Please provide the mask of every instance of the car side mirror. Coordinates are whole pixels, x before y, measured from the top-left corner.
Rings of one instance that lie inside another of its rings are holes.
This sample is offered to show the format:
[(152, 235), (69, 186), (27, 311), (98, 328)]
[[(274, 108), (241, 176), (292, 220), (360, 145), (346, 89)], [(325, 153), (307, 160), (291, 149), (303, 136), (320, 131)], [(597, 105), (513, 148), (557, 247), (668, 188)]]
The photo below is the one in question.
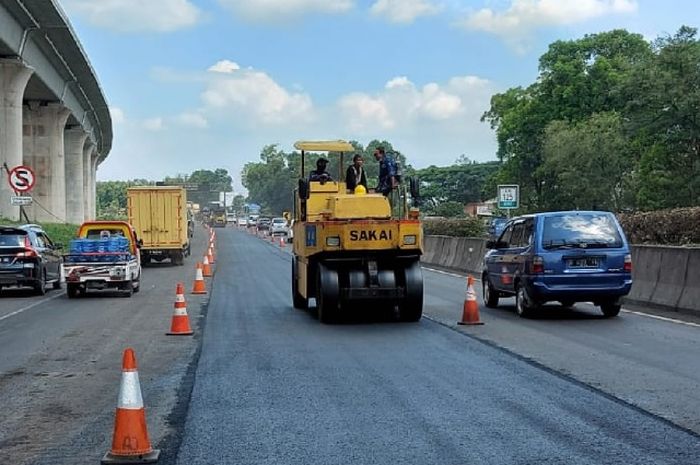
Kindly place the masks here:
[(486, 242), (486, 247), (489, 249), (498, 249), (507, 248), (508, 244), (502, 241), (492, 240), (490, 240)]
[(60, 243), (55, 243), (53, 248), (57, 250), (60, 250), (64, 248), (64, 244)]

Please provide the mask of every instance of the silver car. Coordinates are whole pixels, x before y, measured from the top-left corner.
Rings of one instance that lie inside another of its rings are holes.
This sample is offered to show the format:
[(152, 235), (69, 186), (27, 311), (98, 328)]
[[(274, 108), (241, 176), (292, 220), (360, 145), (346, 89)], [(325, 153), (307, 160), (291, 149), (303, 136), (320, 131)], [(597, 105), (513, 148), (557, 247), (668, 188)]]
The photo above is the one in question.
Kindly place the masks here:
[(274, 236), (276, 235), (283, 236), (287, 236), (289, 231), (286, 219), (281, 217), (273, 218), (270, 224), (270, 234)]

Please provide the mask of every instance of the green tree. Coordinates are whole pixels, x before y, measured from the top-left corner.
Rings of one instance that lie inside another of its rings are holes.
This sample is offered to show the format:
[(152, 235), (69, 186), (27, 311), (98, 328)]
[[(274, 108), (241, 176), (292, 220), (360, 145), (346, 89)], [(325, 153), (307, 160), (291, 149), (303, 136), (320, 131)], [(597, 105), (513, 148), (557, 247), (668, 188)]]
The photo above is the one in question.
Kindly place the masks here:
[(640, 207), (646, 209), (700, 205), (700, 42), (697, 38), (697, 29), (684, 26), (675, 35), (660, 38), (655, 41), (653, 57), (640, 65), (628, 85), (631, 97), (626, 108), (629, 130), (636, 135), (639, 164), (636, 181), (637, 200)]
[(633, 165), (628, 148), (629, 143), (623, 131), (620, 115), (612, 112), (597, 114), (575, 123), (556, 121), (549, 124), (545, 132), (543, 165), (538, 169), (541, 178), (546, 180), (542, 190), (546, 193), (546, 202), (543, 207), (549, 210), (572, 209), (600, 209), (618, 211), (623, 208), (623, 194), (626, 181), (630, 175)]
[(587, 35), (579, 40), (554, 42), (540, 59), (539, 76), (535, 83), (526, 88), (517, 87), (492, 97), (490, 108), (481, 119), (489, 122), (497, 134), (498, 148), (498, 157), (503, 163), (501, 170), (490, 182), (495, 183), (517, 183), (521, 185), (521, 201), (526, 210), (542, 210), (552, 204), (552, 196), (547, 177), (552, 175), (551, 170), (542, 170), (544, 145), (547, 126), (554, 121), (575, 122), (589, 118), (593, 114), (614, 111), (621, 112), (629, 98), (629, 88), (627, 84), (636, 71), (638, 65), (651, 57), (652, 49), (642, 36), (622, 30)]
[(430, 215), (445, 216), (443, 204), (447, 202), (456, 203), (460, 205), (458, 214), (462, 214), (464, 205), (471, 202), (478, 202), (486, 199), (495, 196), (495, 188), (490, 192), (485, 192), (484, 188), (488, 179), (500, 169), (500, 162), (474, 163), (465, 158), (460, 158), (454, 165), (443, 167), (431, 166), (427, 168), (416, 170), (415, 175), (421, 180), (421, 196), (423, 200), (423, 210)]

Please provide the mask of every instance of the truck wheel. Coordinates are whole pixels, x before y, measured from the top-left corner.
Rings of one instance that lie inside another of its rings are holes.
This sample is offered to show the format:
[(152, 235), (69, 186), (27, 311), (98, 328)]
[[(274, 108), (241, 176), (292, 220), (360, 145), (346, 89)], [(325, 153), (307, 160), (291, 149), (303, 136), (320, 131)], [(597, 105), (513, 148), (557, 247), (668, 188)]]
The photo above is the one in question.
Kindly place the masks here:
[(133, 282), (134, 281), (131, 280), (127, 281), (123, 288), (124, 294), (124, 296), (129, 298), (133, 296), (134, 291)]
[(338, 272), (328, 268), (319, 263), (317, 274), (317, 290), (316, 294), (317, 310), (319, 321), (326, 324), (334, 323), (338, 317), (339, 289)]
[(297, 259), (293, 257), (292, 264), (292, 290), (293, 304), (294, 308), (299, 309), (308, 309), (308, 299), (303, 297), (299, 292), (298, 287), (298, 283), (297, 279), (298, 273), (297, 269), (298, 269)]
[(132, 285), (134, 294), (135, 293), (138, 293), (141, 289), (141, 284), (140, 279), (141, 281), (141, 276), (139, 272), (139, 274), (135, 280), (133, 281), (133, 285)]
[(67, 284), (67, 294), (68, 298), (77, 298), (79, 295), (79, 285), (73, 284)]
[(184, 256), (183, 252), (175, 252), (171, 255), (171, 259), (173, 263), (177, 266), (183, 266), (184, 264)]
[(420, 320), (422, 316), (423, 302), (423, 278), (420, 263), (416, 261), (408, 267), (404, 269), (405, 295), (403, 304), (400, 308), (400, 317), (401, 321), (410, 322), (415, 322)]

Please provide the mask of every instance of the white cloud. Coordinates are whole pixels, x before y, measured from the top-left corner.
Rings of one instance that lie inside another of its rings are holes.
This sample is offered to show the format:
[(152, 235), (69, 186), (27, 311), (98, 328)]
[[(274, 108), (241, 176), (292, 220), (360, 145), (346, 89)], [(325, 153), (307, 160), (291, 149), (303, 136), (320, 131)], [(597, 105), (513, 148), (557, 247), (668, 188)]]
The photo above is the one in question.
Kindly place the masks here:
[(206, 89), (202, 95), (206, 111), (224, 110), (232, 116), (251, 123), (277, 124), (294, 121), (308, 120), (312, 117), (313, 105), (310, 96), (304, 93), (289, 91), (279, 84), (266, 73), (252, 69), (240, 69), (233, 73), (211, 72)]
[(235, 71), (240, 69), (240, 66), (236, 63), (229, 60), (221, 60), (207, 69), (211, 72), (226, 73), (231, 73)]
[(247, 19), (257, 21), (269, 21), (278, 22), (290, 17), (297, 17), (312, 13), (316, 13), (335, 14), (344, 13), (350, 10), (354, 7), (354, 0), (219, 0), (220, 4), (237, 14)]
[(194, 112), (186, 112), (181, 114), (177, 117), (177, 121), (181, 124), (187, 126), (203, 129), (208, 127), (208, 122), (206, 118), (200, 113)]
[(415, 21), (418, 17), (436, 14), (441, 10), (440, 6), (429, 0), (378, 0), (371, 6), (370, 11), (373, 15), (385, 17), (391, 22), (405, 24), (409, 24)]
[(516, 47), (522, 47), (523, 41), (527, 42), (532, 31), (542, 27), (565, 25), (582, 22), (595, 18), (612, 14), (627, 14), (635, 12), (638, 6), (636, 0), (577, 0), (573, 1), (551, 0), (512, 0), (509, 8), (504, 11), (495, 11), (489, 8), (484, 8), (473, 13), (460, 23), (462, 27), (472, 30), (485, 31), (499, 36)]
[(380, 97), (374, 97), (361, 93), (353, 93), (340, 98), (338, 105), (342, 114), (344, 114), (348, 123), (348, 127), (353, 131), (362, 131), (370, 127), (374, 128), (391, 129), (396, 126), (396, 122), (393, 118), (388, 103)]
[(155, 117), (153, 118), (147, 119), (143, 121), (143, 127), (150, 131), (160, 131), (165, 129), (163, 118), (159, 117)]
[(123, 110), (121, 108), (117, 107), (109, 107), (109, 110), (113, 124), (117, 125), (120, 124), (124, 123), (126, 120), (125, 114)]
[(190, 0), (64, 0), (63, 4), (68, 12), (84, 19), (92, 25), (120, 32), (168, 32), (193, 26), (201, 19), (202, 13)]
[(473, 76), (454, 77), (445, 84), (429, 83), (419, 88), (405, 76), (399, 76), (388, 81), (381, 92), (373, 95), (362, 93), (353, 93), (340, 98), (338, 102), (339, 111), (351, 129), (358, 131), (371, 131), (377, 127), (388, 129), (403, 127), (413, 127), (427, 121), (434, 122), (463, 119), (467, 116), (478, 120), (480, 115), (488, 106), (489, 99), (494, 90), (492, 84), (487, 80)]

